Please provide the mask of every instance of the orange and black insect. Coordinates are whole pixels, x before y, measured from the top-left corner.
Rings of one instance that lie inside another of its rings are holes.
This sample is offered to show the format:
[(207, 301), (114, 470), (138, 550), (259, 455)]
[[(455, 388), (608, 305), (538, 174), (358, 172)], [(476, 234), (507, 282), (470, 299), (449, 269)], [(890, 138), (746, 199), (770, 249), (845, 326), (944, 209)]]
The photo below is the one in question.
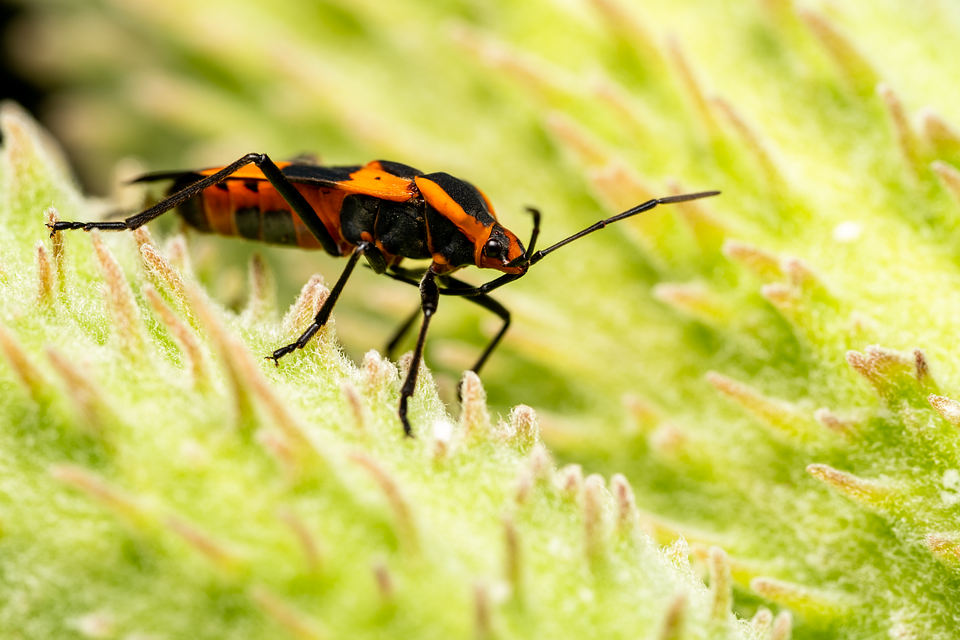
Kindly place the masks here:
[[(250, 153), (226, 167), (199, 171), (149, 174), (137, 180), (143, 182), (173, 179), (167, 198), (122, 222), (55, 222), (51, 231), (78, 229), (133, 230), (176, 207), (187, 223), (201, 231), (277, 244), (324, 250), (331, 255), (348, 257), (348, 263), (309, 328), (295, 342), (277, 349), (268, 357), (276, 362), (292, 351), (304, 347), (327, 320), (361, 255), (375, 272), (420, 287), (421, 307), (400, 329), (387, 348), (388, 355), (421, 313), (423, 318), (412, 361), (401, 390), (398, 413), (406, 435), (413, 435), (407, 415), (407, 402), (414, 392), (428, 327), (441, 295), (461, 296), (496, 314), (504, 323), (471, 370), (479, 371), (510, 325), (510, 312), (488, 293), (525, 275), (529, 268), (554, 251), (613, 222), (647, 211), (661, 204), (677, 203), (719, 194), (711, 191), (654, 199), (591, 226), (543, 250), (533, 252), (539, 232), (540, 213), (530, 208), (535, 223), (526, 249), (513, 233), (501, 226), (487, 197), (470, 183), (444, 173), (425, 174), (407, 165), (380, 160), (361, 166), (321, 166), (300, 161), (275, 164), (267, 155)], [(467, 265), (498, 270), (504, 274), (480, 286), (472, 286), (450, 275)], [(403, 258), (431, 260), (426, 269), (408, 269), (400, 265)]]

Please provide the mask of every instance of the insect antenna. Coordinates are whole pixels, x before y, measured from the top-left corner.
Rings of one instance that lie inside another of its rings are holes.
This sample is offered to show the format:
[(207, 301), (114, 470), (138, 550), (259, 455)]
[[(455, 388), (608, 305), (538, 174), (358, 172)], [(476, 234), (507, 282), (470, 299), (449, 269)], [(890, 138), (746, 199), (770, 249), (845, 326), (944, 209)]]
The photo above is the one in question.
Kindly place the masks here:
[(562, 240), (547, 248), (533, 254), (532, 247), (539, 233), (539, 212), (529, 209), (534, 215), (535, 222), (531, 242), (531, 247), (519, 258), (510, 266), (532, 266), (554, 251), (576, 240), (601, 229), (612, 223), (631, 217), (650, 210), (660, 205), (680, 203), (718, 195), (720, 191), (707, 191), (652, 199), (614, 216), (597, 222), (589, 227)]

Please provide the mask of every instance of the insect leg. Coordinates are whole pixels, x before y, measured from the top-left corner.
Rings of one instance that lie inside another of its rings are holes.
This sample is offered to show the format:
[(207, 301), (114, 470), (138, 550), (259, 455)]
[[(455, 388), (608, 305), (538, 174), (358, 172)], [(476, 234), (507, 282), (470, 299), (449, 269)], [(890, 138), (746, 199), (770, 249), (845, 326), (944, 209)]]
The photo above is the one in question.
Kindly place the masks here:
[(277, 367), (281, 358), (297, 349), (302, 349), (327, 321), (345, 285), (361, 256), (366, 252), (374, 248), (370, 243), (362, 242), (356, 246), (345, 268), (315, 317), (313, 322), (296, 341), (276, 350), (267, 358), (273, 360)]
[(87, 231), (95, 229), (106, 230), (134, 230), (199, 194), (206, 189), (223, 181), (248, 164), (254, 164), (259, 168), (270, 183), (297, 214), (326, 251), (332, 255), (340, 256), (340, 249), (306, 199), (266, 154), (250, 153), (217, 172), (205, 177), (170, 195), (151, 207), (122, 221), (110, 222), (81, 222), (59, 221), (50, 226), (51, 232), (80, 229)]
[(386, 346), (385, 351), (385, 355), (388, 359), (392, 359), (396, 349), (399, 344), (409, 331), (421, 313), (421, 309), (418, 307), (403, 323), (397, 330)]
[(423, 315), (423, 320), (409, 370), (401, 389), (398, 412), (406, 436), (412, 437), (413, 433), (407, 415), (407, 406), (409, 398), (414, 394), (420, 364), (422, 360), (425, 340), (430, 321), (437, 309), (439, 298), (439, 289), (435, 281), (435, 275), (432, 270), (428, 270), (424, 275), (420, 283), (421, 301), (421, 308)]
[(110, 222), (81, 222), (59, 221), (50, 226), (52, 232), (67, 230), (81, 229), (88, 231), (93, 229), (108, 230), (131, 230), (136, 229), (195, 196), (205, 189), (224, 180), (244, 166), (253, 163), (259, 164), (266, 156), (261, 154), (250, 153), (214, 174), (203, 178), (181, 190), (171, 195), (149, 208), (122, 221)]

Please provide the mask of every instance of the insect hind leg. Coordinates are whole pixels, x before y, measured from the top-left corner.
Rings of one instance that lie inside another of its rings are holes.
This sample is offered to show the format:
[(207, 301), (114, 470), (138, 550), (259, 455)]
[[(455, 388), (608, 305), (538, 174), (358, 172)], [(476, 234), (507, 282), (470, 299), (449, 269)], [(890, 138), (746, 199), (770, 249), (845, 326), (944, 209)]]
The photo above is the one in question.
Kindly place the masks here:
[(244, 166), (253, 163), (260, 165), (265, 161), (270, 161), (264, 154), (250, 153), (212, 175), (202, 178), (165, 198), (153, 206), (122, 221), (112, 222), (82, 222), (58, 221), (48, 225), (52, 233), (65, 230), (81, 230), (88, 231), (95, 229), (102, 230), (134, 230), (153, 220), (210, 187), (224, 180)]

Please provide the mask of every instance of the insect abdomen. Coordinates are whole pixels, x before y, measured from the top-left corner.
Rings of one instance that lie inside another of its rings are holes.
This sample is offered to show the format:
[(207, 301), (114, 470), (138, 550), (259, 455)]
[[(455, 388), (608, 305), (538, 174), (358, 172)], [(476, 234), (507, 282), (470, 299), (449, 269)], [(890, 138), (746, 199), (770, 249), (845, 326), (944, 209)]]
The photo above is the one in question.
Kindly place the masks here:
[[(177, 210), (187, 224), (201, 231), (226, 236), (240, 237), (263, 242), (312, 249), (322, 248), (319, 242), (289, 205), (269, 183), (263, 180), (238, 180), (227, 180), (207, 189), (178, 206)], [(342, 254), (351, 250), (353, 245), (342, 238), (339, 228), (339, 215), (345, 192), (304, 184), (294, 184), (313, 208), (332, 237), (336, 239)], [(170, 193), (174, 193), (196, 178), (185, 178), (172, 184)]]

